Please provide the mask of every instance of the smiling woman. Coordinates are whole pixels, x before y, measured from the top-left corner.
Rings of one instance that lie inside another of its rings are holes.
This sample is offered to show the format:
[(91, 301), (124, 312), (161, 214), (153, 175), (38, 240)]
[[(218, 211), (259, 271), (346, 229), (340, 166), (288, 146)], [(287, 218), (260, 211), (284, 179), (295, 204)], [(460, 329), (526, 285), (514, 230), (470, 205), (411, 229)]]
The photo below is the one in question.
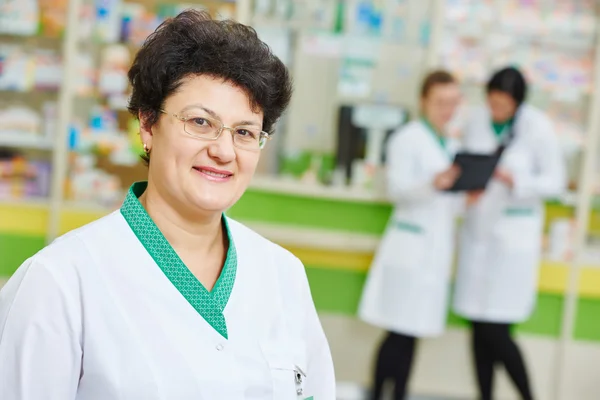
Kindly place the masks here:
[(317, 316), (302, 263), (294, 256), (223, 214), (245, 192), (275, 123), (290, 101), (291, 85), (286, 68), (250, 28), (231, 21), (214, 21), (205, 12), (187, 11), (164, 23), (147, 39), (128, 74), (133, 88), (129, 109), (140, 121), (140, 134), (148, 167), (148, 181), (133, 184), (119, 211), (65, 235), (25, 262), (0, 292), (0, 394), (14, 400), (50, 399), (163, 399), (260, 400), (335, 399), (334, 375), (329, 347)]

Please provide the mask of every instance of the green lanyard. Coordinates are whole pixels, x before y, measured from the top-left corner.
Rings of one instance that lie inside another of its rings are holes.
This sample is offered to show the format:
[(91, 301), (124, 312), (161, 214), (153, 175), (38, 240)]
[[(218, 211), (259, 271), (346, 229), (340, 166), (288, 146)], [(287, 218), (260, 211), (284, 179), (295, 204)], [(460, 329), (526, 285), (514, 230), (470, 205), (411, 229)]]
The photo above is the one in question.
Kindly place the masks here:
[(449, 157), (451, 157), (450, 153), (447, 147), (447, 139), (441, 132), (437, 131), (433, 125), (424, 117), (421, 119), (423, 123), (427, 128), (428, 132), (429, 131), (439, 144), (440, 146), (448, 156)]

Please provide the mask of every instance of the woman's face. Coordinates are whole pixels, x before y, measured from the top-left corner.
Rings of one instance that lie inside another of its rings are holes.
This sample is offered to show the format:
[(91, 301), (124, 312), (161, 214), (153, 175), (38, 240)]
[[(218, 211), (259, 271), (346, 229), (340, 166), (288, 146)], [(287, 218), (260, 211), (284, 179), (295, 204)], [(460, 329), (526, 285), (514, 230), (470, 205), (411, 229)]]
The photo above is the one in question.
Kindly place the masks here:
[(446, 84), (436, 84), (432, 86), (427, 94), (422, 100), (422, 108), (425, 116), (430, 123), (439, 128), (445, 126), (449, 123), (461, 101), (461, 95), (459, 86), (455, 83), (448, 83)]
[(253, 111), (248, 97), (243, 90), (221, 79), (201, 75), (187, 78), (174, 94), (167, 98), (163, 106), (165, 114), (161, 114), (157, 123), (147, 130), (141, 122), (141, 135), (143, 142), (151, 152), (151, 161), (149, 167), (149, 179), (166, 201), (189, 210), (200, 212), (222, 212), (234, 204), (245, 191), (255, 171), (261, 151), (240, 149), (233, 144), (232, 131), (224, 129), (217, 140), (205, 140), (192, 137), (185, 133), (183, 122), (171, 114), (185, 116), (197, 110), (229, 127), (252, 124), (262, 129), (263, 113)]
[(489, 92), (487, 98), (493, 122), (502, 123), (507, 121), (513, 118), (517, 108), (517, 104), (515, 100), (508, 94), (504, 92), (496, 90)]

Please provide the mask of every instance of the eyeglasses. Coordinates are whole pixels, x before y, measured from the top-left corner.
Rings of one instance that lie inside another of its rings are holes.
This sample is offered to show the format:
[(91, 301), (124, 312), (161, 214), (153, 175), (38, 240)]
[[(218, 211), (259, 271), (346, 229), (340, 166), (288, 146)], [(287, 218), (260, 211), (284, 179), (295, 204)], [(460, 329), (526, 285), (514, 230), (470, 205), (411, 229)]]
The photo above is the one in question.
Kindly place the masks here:
[(217, 140), (224, 130), (229, 130), (232, 134), (233, 144), (240, 149), (258, 151), (264, 148), (267, 141), (272, 138), (268, 133), (263, 131), (256, 126), (248, 125), (242, 125), (234, 127), (227, 127), (220, 121), (209, 116), (207, 111), (201, 110), (194, 110), (186, 111), (184, 116), (173, 113), (169, 113), (163, 110), (159, 110), (161, 113), (173, 116), (184, 123), (184, 129), (185, 133), (192, 137), (204, 140)]

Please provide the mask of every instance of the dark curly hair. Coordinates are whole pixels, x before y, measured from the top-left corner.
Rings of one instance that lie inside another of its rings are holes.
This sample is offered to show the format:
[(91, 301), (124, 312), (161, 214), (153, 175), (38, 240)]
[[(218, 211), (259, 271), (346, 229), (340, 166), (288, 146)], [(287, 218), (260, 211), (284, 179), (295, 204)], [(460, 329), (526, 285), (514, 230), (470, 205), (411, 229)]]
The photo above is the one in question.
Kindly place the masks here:
[[(178, 89), (185, 78), (196, 75), (205, 75), (221, 78), (232, 83), (245, 91), (249, 98), (253, 112), (263, 111), (263, 130), (271, 134), (274, 125), (288, 105), (292, 94), (292, 83), (287, 68), (271, 51), (267, 45), (261, 41), (253, 28), (230, 20), (221, 21), (213, 19), (207, 11), (187, 10), (174, 17), (165, 21), (149, 36), (137, 54), (128, 74), (132, 92), (128, 107), (129, 111), (137, 117), (143, 115), (148, 129), (158, 121), (161, 109), (166, 99)], [(144, 159), (147, 163), (150, 159), (145, 155)]]

